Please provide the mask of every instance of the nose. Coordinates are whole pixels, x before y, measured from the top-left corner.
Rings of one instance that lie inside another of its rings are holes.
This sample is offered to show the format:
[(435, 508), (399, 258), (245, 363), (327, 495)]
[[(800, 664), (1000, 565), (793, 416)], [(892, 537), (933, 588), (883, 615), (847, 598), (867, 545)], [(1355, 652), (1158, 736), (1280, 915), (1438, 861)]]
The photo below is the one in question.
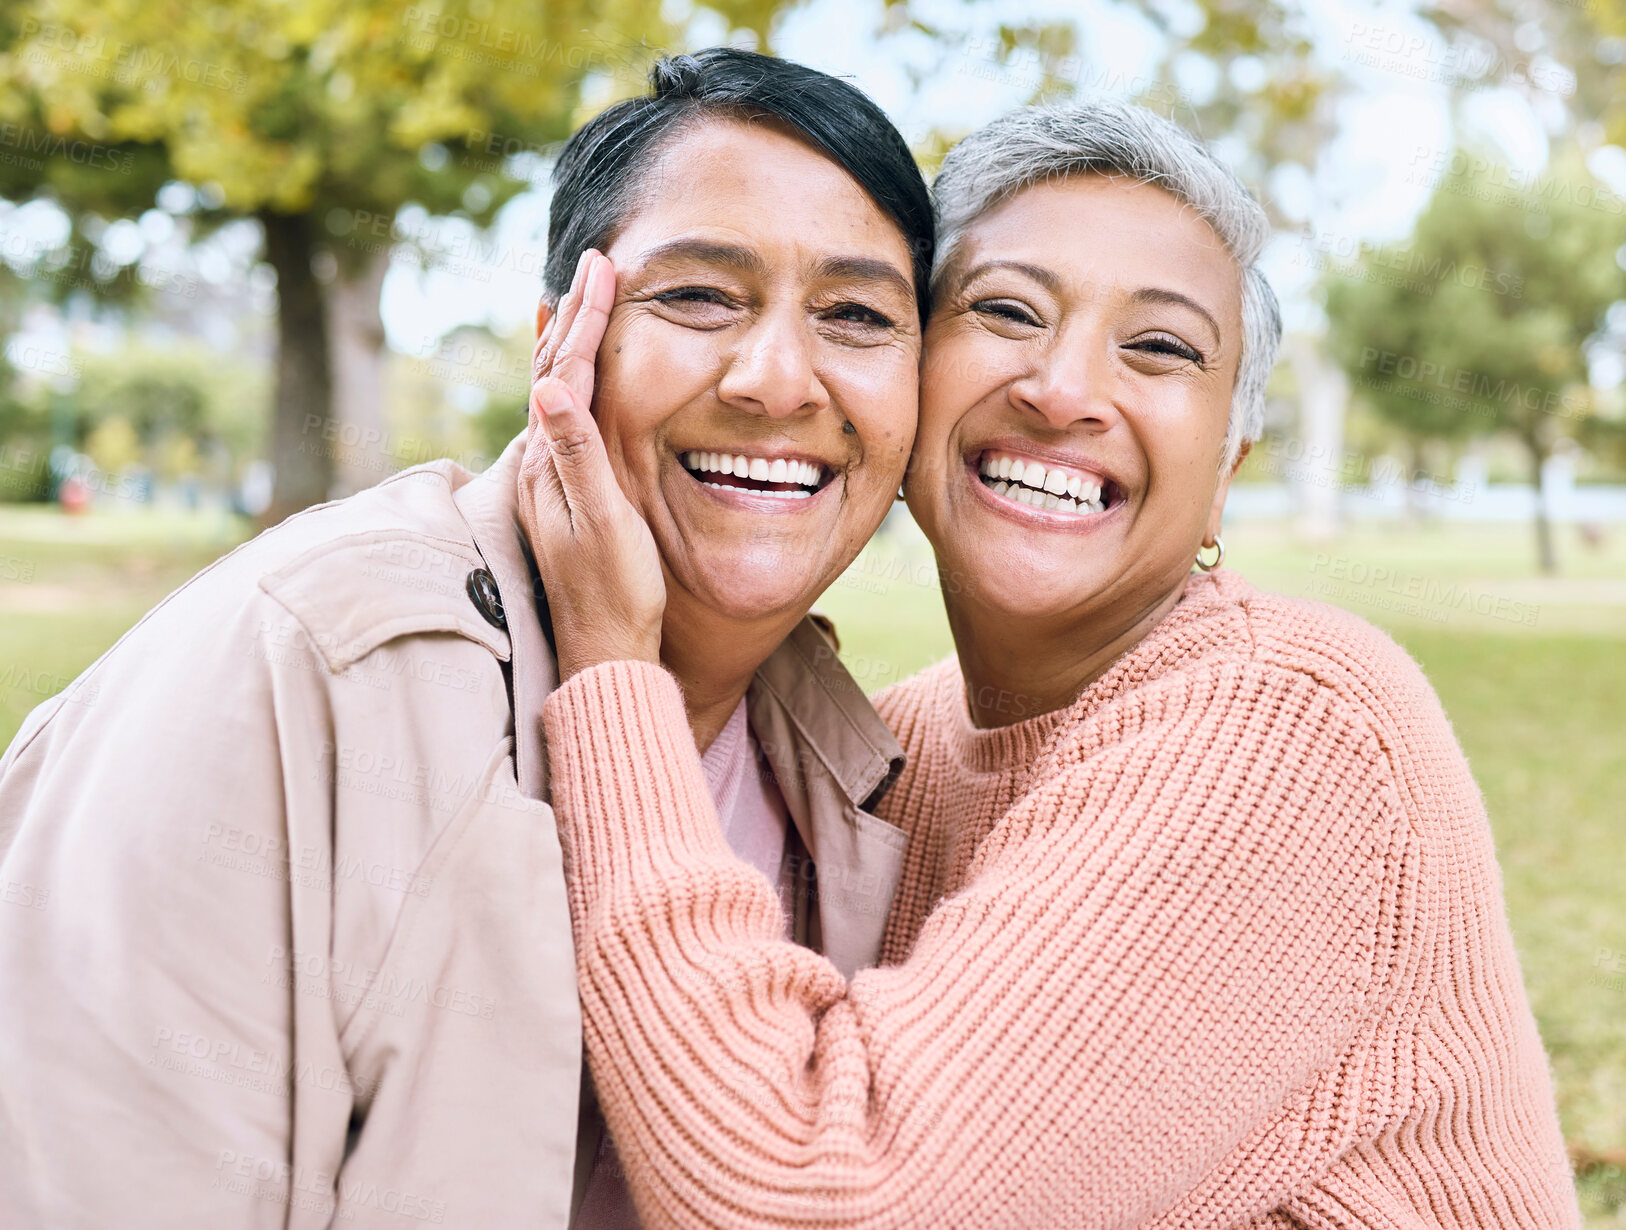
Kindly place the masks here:
[(1031, 368), (1009, 386), (1009, 400), (1018, 409), (1037, 416), (1057, 431), (1082, 425), (1102, 432), (1122, 419), (1113, 399), (1114, 386), (1106, 336), (1094, 329), (1078, 326), (1060, 331), (1049, 344), (1035, 356)]
[(752, 413), (782, 418), (826, 407), (830, 399), (814, 368), (811, 345), (799, 313), (787, 310), (765, 312), (745, 331), (727, 358), (727, 366), (717, 387), (720, 401)]

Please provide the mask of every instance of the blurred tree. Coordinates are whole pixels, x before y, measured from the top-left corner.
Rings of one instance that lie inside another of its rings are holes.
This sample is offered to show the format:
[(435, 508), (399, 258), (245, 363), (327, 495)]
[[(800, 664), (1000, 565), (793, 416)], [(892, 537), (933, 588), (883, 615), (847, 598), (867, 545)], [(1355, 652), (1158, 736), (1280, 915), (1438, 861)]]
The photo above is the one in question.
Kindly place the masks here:
[[(1029, 85), (1029, 102), (1052, 102), (1102, 92), (1123, 93), (1209, 137), (1232, 137), (1227, 154), (1247, 180), (1264, 189), (1275, 170), (1290, 163), (1308, 171), (1332, 128), (1331, 102), (1343, 87), (1339, 73), (1316, 59), (1298, 7), (1272, 0), (1241, 4), (1225, 0), (1172, 3), (1167, 0), (1136, 0), (1132, 10), (1162, 37), (1163, 54), (1144, 75), (1123, 72), (1106, 35), (1094, 35), (1088, 24), (1072, 18), (998, 23), (988, 35), (960, 36), (926, 16), (894, 17), (892, 25), (925, 32), (960, 54), (958, 65), (945, 58), (918, 78), (953, 72)], [(962, 133), (933, 133), (922, 142), (928, 165), (934, 165)], [(1260, 194), (1273, 205), (1269, 191)]]
[(1523, 177), (1465, 155), (1441, 181), (1407, 245), (1373, 250), (1327, 278), (1328, 345), (1349, 376), (1355, 396), (1414, 440), (1507, 432), (1524, 446), (1536, 492), (1535, 523), (1539, 561), (1543, 572), (1556, 572), (1557, 563), (1542, 485), (1543, 468), (1558, 439), (1572, 437), (1594, 408), (1586, 361), (1586, 344), (1604, 328), (1609, 306), (1626, 296), (1626, 276), (1616, 258), (1622, 231), (1622, 202), (1590, 176), (1577, 157), (1565, 153), (1535, 177)]
[[(221, 355), (198, 343), (157, 348), (132, 345), (110, 353), (80, 353), (74, 358), (81, 377), (72, 401), (72, 444), (90, 454), (104, 470), (113, 470), (92, 445), (109, 440), (131, 442), (137, 452), (124, 463), (138, 463), (165, 479), (198, 478), (214, 489), (230, 490), (244, 466), (261, 449), (271, 392), (265, 385), (263, 366), (249, 359)], [(121, 426), (109, 429), (105, 425), (117, 421)]]
[[(269, 522), (329, 496), (341, 434), (334, 426), (334, 338), (350, 339), (363, 364), (379, 344), (377, 288), (393, 244), (425, 238), (396, 233), (396, 213), (408, 201), (485, 226), (525, 181), (505, 174), (511, 155), (543, 148), (569, 134), (588, 85), (604, 98), (636, 92), (652, 48), (672, 35), (660, 0), (455, 0), (408, 6), (385, 0), (21, 0), (0, 11), (0, 117), (0, 136), (27, 155), (0, 172), (0, 194), (50, 194), (72, 213), (123, 218), (151, 208), (162, 184), (176, 178), (197, 188), (202, 222), (251, 215), (263, 226), (265, 258), (277, 274), (279, 331), (271, 454), (277, 481)], [(707, 6), (763, 41), (780, 0), (717, 0)], [(346, 397), (378, 396), (377, 374), (345, 381)]]

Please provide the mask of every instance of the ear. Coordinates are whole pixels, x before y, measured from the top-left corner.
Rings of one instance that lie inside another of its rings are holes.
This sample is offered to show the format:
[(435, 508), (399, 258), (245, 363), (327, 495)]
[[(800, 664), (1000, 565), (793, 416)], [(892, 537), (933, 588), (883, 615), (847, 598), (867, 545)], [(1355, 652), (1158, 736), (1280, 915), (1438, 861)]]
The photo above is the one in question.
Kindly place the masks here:
[(1239, 449), (1236, 458), (1217, 486), (1206, 524), (1203, 546), (1211, 546), (1220, 532), (1223, 509), (1229, 488), (1239, 469), (1251, 450), (1252, 442), (1244, 442)]

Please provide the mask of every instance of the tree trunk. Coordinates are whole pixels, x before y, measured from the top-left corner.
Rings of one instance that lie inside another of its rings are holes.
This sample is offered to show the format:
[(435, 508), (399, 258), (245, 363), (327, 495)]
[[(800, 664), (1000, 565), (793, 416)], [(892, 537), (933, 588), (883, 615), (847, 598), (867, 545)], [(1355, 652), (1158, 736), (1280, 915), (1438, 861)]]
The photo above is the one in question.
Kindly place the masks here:
[(277, 275), (279, 342), (277, 349), (271, 451), (274, 479), (272, 502), (262, 518), (263, 525), (273, 525), (305, 507), (328, 499), (332, 488), (338, 433), (332, 417), (332, 380), (324, 294), (311, 266), (314, 236), (310, 220), (305, 216), (262, 212), (259, 217), (264, 229), (266, 258)]
[(1556, 575), (1558, 567), (1543, 478), (1545, 463), (1551, 450), (1544, 447), (1541, 441), (1533, 436), (1524, 436), (1523, 440), (1530, 454), (1534, 487), (1534, 522), (1540, 571), (1545, 575)]
[(1341, 528), (1344, 452), (1344, 425), (1349, 397), (1347, 376), (1337, 364), (1327, 361), (1315, 342), (1301, 334), (1290, 334), (1287, 343), (1299, 384), (1300, 425), (1304, 462), (1288, 471), (1297, 490), (1301, 534), (1313, 541), (1324, 541), (1335, 537)]
[(402, 460), (387, 430), (385, 385), (386, 371), (385, 333), (380, 310), (382, 284), (390, 265), (390, 247), (384, 245), (353, 263), (340, 262), (338, 275), (328, 287), (329, 339), (333, 363), (334, 413), (339, 425), (337, 494), (348, 495), (382, 481), (398, 468)]
[(1424, 439), (1419, 436), (1407, 435), (1407, 471), (1402, 477), (1405, 518), (1410, 524), (1419, 526), (1429, 522), (1429, 509), (1419, 483), (1420, 477), (1426, 473), (1425, 468), (1427, 457)]

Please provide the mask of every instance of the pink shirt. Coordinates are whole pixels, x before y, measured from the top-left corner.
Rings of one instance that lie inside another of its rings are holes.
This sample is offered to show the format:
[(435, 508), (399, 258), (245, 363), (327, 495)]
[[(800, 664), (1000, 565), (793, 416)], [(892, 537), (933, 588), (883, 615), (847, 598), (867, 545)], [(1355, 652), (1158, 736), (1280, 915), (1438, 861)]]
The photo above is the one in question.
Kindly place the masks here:
[[(785, 917), (784, 938), (791, 938), (793, 872), (784, 856), (790, 817), (779, 790), (763, 768), (755, 736), (748, 723), (746, 702), (743, 697), (727, 723), (700, 760), (725, 839), (735, 856), (762, 872), (777, 887)], [(577, 1230), (640, 1230), (640, 1225), (613, 1140), (608, 1131), (604, 1132), (575, 1225)]]

